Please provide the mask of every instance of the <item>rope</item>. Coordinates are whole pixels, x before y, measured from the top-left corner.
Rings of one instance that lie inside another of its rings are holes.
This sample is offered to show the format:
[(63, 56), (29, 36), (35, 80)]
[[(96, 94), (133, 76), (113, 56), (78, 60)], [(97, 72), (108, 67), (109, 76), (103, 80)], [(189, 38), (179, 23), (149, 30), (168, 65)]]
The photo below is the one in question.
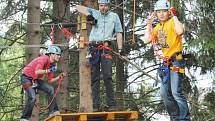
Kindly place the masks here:
[(140, 67), (133, 63), (129, 60), (123, 56), (122, 56), (111, 48), (107, 47), (108, 46), (101, 45), (100, 48), (104, 48), (103, 49), (111, 51), (112, 53), (116, 55), (121, 59), (129, 63), (133, 66), (140, 71), (145, 75), (149, 77), (157, 82), (159, 81), (154, 77), (150, 75), (141, 69)]
[(141, 72), (145, 75), (149, 77), (157, 82), (159, 82), (156, 78), (150, 75), (146, 72), (141, 69), (140, 67), (133, 63), (129, 60), (123, 56), (122, 56), (118, 53), (112, 50), (111, 52), (116, 55), (121, 59), (129, 63)]
[[(135, 11), (128, 10), (121, 7), (117, 5), (110, 3), (110, 5), (115, 6), (117, 8), (119, 8), (131, 13), (134, 13), (134, 14), (139, 16), (140, 17), (146, 17), (140, 14), (136, 13), (133, 12)], [(128, 0), (126, 0), (126, 1), (127, 1)]]
[[(126, 44), (125, 39), (126, 41), (126, 34), (125, 30), (126, 32), (125, 25), (123, 25), (123, 46), (127, 45)], [(127, 0), (124, 1), (124, 0), (123, 1), (123, 5), (122, 3), (123, 7), (123, 8), (125, 8), (125, 3), (124, 5), (125, 1), (127, 1)], [(125, 14), (125, 9), (124, 9), (123, 10), (123, 19)], [(123, 22), (124, 24), (124, 19), (122, 20)]]
[[(154, 35), (151, 35), (150, 37), (152, 45), (153, 45), (153, 49), (155, 54), (158, 58), (159, 61), (163, 61), (161, 60), (168, 62), (169, 62), (169, 58), (164, 57), (161, 53), (160, 55), (159, 52), (160, 48), (158, 46), (155, 41)], [(149, 21), (149, 23), (148, 24), (150, 33), (152, 34), (153, 29), (152, 22), (153, 21)]]
[[(163, 61), (162, 60), (168, 63), (169, 62), (169, 58), (165, 57), (161, 54), (159, 54), (159, 51), (160, 49), (156, 43), (154, 37), (154, 35), (151, 35), (150, 40), (151, 38), (151, 43), (152, 43), (155, 54), (158, 58), (159, 61)], [(151, 20), (148, 24), (150, 33), (152, 34), (153, 29), (152, 22)], [(151, 9), (152, 11), (154, 6), (152, 5), (154, 1), (152, 0), (151, 1), (150, 9)], [(171, 5), (171, 0), (168, 0), (170, 3)]]
[(135, 44), (135, 25), (136, 15), (135, 17), (136, 11), (136, 0), (132, 0), (134, 1), (133, 5), (134, 3), (133, 8), (133, 12), (134, 10), (133, 15), (133, 27), (132, 30), (133, 28), (132, 40), (132, 44)]
[(51, 28), (51, 36), (52, 44), (54, 44), (54, 38), (55, 40), (54, 35), (54, 25), (52, 25)]
[(56, 97), (57, 93), (59, 92), (60, 86), (61, 85), (63, 80), (63, 76), (61, 75), (59, 79), (59, 81), (58, 86), (52, 99), (47, 106), (39, 106), (41, 105), (37, 103), (36, 105), (35, 103), (35, 106), (38, 110), (43, 111), (48, 109), (51, 105)]
[(37, 23), (25, 22), (13, 20), (16, 22), (7, 22), (9, 23), (5, 22), (1, 22), (0, 24), (15, 24), (20, 25), (24, 24), (33, 25), (39, 25), (37, 24), (42, 25), (45, 26), (43, 25), (51, 26), (56, 25), (54, 26), (63, 25), (75, 25), (79, 23), (70, 22), (58, 23)]
[[(19, 47), (26, 48), (41, 48), (39, 47), (44, 48), (48, 47), (47, 46), (43, 44), (39, 44), (37, 45), (24, 45), (10, 46), (0, 46), (0, 49), (15, 48), (21, 48)], [(54, 44), (52, 45), (61, 46), (69, 46), (69, 44), (67, 43), (63, 43), (61, 44)]]
[[(80, 38), (73, 34), (66, 28), (63, 27), (62, 24), (59, 24), (58, 26), (61, 31), (67, 39), (75, 38), (74, 39), (78, 40), (78, 42), (80, 42)], [(54, 24), (52, 24), (51, 31), (52, 29), (51, 35), (52, 45), (61, 46), (69, 46), (69, 44), (67, 43), (57, 44), (53, 44), (54, 42)], [(47, 47), (47, 46), (43, 44), (39, 44), (37, 45), (20, 45), (22, 46), (25, 48), (32, 48), (45, 47), (43, 48)], [(0, 49), (14, 48), (18, 48), (21, 46), (19, 45), (20, 46), (16, 45), (18, 46), (0, 46)]]

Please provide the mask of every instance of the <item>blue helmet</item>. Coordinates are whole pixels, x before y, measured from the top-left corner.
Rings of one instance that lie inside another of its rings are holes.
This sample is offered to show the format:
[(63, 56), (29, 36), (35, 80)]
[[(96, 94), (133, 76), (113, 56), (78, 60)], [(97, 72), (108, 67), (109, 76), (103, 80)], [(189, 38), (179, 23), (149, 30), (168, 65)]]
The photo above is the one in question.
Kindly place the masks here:
[(47, 50), (47, 53), (52, 54), (50, 53), (57, 54), (61, 54), (61, 49), (57, 46), (49, 46)]
[(168, 11), (170, 8), (170, 2), (167, 0), (158, 0), (155, 4), (154, 8), (155, 12), (157, 10), (167, 9)]
[(109, 4), (110, 2), (110, 0), (98, 0), (98, 3), (101, 4)]

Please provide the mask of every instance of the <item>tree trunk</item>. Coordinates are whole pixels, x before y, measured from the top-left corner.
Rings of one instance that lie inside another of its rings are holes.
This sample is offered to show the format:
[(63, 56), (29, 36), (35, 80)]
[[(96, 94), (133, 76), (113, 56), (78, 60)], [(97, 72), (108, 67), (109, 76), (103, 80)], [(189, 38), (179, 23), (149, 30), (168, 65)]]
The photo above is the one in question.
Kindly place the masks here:
[[(91, 73), (89, 64), (88, 59), (86, 59), (87, 52), (87, 48), (85, 46), (84, 48), (80, 50), (79, 57), (79, 63), (80, 85), (80, 99), (79, 112), (92, 112), (92, 100), (91, 79)], [(83, 41), (88, 41), (89, 31), (90, 33), (90, 25), (86, 24), (86, 16), (82, 15), (80, 15), (79, 18), (80, 25), (81, 37), (83, 37)], [(83, 3), (87, 6), (91, 5), (90, 4), (89, 0), (85, 0), (85, 3)], [(96, 6), (96, 2), (92, 0), (94, 7)]]
[[(55, 0), (53, 3), (53, 10), (54, 22), (57, 23), (65, 23), (69, 18), (69, 1), (65, 0)], [(64, 79), (58, 94), (56, 98), (58, 106), (60, 110), (60, 112), (67, 112), (68, 104), (68, 74)], [(68, 47), (62, 46), (61, 47), (61, 48), (63, 51), (60, 62), (58, 63), (58, 67), (60, 71), (63, 71), (68, 73), (69, 61), (68, 55), (69, 55), (68, 51)], [(59, 26), (55, 26), (55, 40), (54, 44), (58, 44), (67, 43), (70, 41), (66, 39), (66, 38), (62, 33), (60, 29), (60, 28), (57, 27)]]
[[(124, 63), (121, 59), (117, 57), (116, 62), (116, 90), (117, 106), (118, 110), (124, 110), (124, 98), (123, 93), (124, 95), (124, 89), (126, 81), (124, 73)], [(116, 11), (119, 16), (119, 17), (121, 21), (121, 23), (125, 23), (123, 21), (123, 10), (121, 9), (117, 9), (117, 11)], [(122, 3), (124, 1), (122, 0), (116, 0), (116, 3), (117, 5)], [(123, 39), (123, 45), (124, 43), (125, 39), (124, 41)], [(123, 5), (119, 6), (122, 7), (122, 6)], [(124, 26), (124, 24), (121, 25)]]
[[(28, 7), (27, 22), (30, 23), (40, 23), (40, 0), (28, 0)], [(27, 44), (30, 45), (36, 45), (40, 44), (41, 36), (40, 24), (27, 24)], [(28, 63), (34, 59), (34, 58), (38, 57), (40, 48), (26, 48), (26, 57), (27, 63)], [(34, 108), (31, 119), (33, 121), (39, 121), (39, 110), (38, 110), (35, 108)], [(37, 95), (37, 101), (39, 101), (39, 95)]]

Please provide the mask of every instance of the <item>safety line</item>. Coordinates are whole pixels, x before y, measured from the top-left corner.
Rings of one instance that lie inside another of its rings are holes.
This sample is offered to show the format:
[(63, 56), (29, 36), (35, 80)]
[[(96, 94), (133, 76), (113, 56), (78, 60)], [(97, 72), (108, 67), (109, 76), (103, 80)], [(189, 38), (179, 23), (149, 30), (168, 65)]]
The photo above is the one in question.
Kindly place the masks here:
[[(23, 45), (9, 46), (5, 45), (7, 46), (0, 46), (0, 49), (15, 48), (21, 48), (19, 47), (24, 48), (35, 48), (44, 47), (44, 48), (48, 46), (43, 44), (42, 44), (39, 44), (35, 45)], [(54, 44), (52, 45), (61, 46), (69, 46), (69, 43), (64, 43), (60, 44)]]

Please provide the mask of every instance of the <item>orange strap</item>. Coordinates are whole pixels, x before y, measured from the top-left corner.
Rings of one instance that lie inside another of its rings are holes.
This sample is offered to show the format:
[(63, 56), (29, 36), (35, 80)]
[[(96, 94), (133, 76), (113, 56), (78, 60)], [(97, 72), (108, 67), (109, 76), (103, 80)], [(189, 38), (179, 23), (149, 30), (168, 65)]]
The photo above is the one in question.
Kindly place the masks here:
[(112, 59), (112, 55), (108, 54), (106, 54), (103, 56), (107, 59)]
[(107, 50), (112, 51), (112, 48), (105, 46), (102, 47)]
[(176, 72), (181, 73), (185, 73), (185, 69), (183, 68), (181, 68), (173, 66), (171, 67), (170, 68), (170, 69)]

